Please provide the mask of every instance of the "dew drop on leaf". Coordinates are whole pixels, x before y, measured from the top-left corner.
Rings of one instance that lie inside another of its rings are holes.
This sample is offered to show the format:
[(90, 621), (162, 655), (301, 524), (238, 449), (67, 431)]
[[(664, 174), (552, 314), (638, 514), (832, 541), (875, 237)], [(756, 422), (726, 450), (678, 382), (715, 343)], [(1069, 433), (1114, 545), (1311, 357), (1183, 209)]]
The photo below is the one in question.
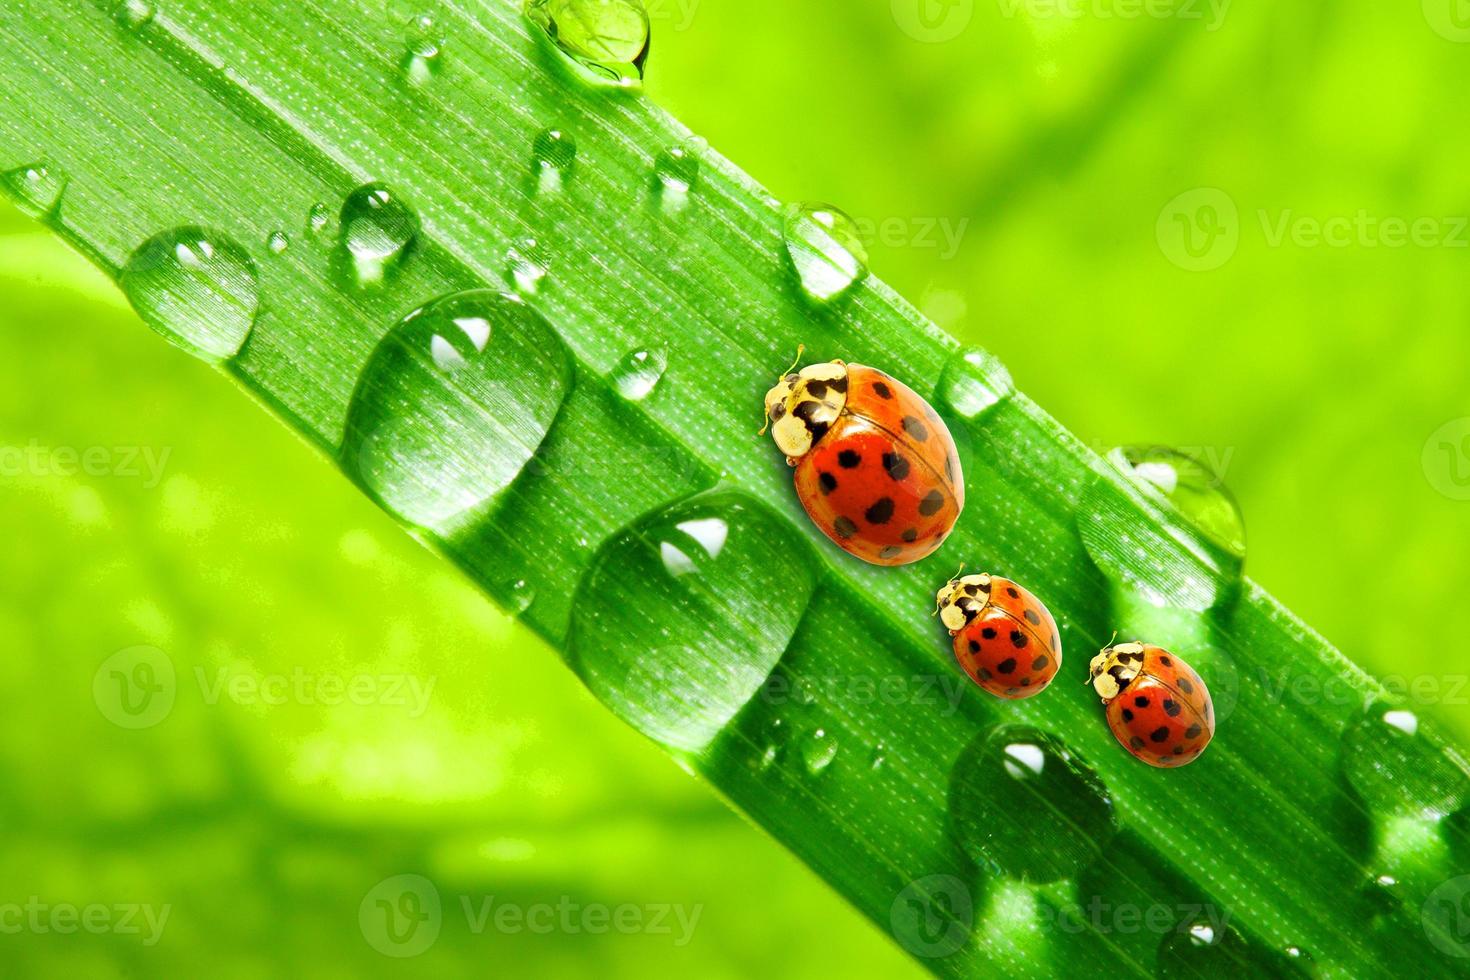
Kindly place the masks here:
[(284, 231), (277, 230), (268, 235), (267, 246), (270, 252), (275, 255), (279, 255), (288, 250), (291, 241)]
[(563, 131), (552, 127), (539, 132), (533, 140), (532, 153), (532, 168), (540, 190), (553, 191), (560, 189), (574, 167), (578, 151), (575, 139)]
[(970, 349), (961, 352), (950, 360), (943, 371), (939, 384), (939, 393), (944, 402), (959, 416), (968, 420), (977, 419), (1011, 397), (1015, 389), (1009, 372), (994, 356), (980, 349)]
[(413, 88), (428, 84), (443, 68), (443, 55), (444, 39), (433, 17), (427, 14), (419, 14), (410, 21), (405, 39), (401, 67), (405, 82)]
[(699, 170), (699, 161), (682, 146), (672, 146), (661, 151), (655, 161), (655, 176), (663, 193), (670, 195), (687, 195), (693, 188), (698, 180)]
[(504, 602), (508, 611), (513, 615), (520, 616), (531, 606), (535, 599), (535, 591), (525, 579), (517, 579), (509, 584), (502, 592), (505, 597)]
[(818, 567), (804, 539), (766, 506), (736, 491), (716, 491), (687, 499), (637, 521), (604, 544), (579, 586), (573, 603), (567, 661), (599, 699), (618, 716), (655, 741), (679, 750), (701, 751), (762, 688), (794, 636), (817, 585)]
[(307, 229), (311, 235), (318, 236), (322, 234), (330, 222), (330, 211), (326, 204), (319, 202), (312, 206), (308, 214)]
[(9, 170), (0, 175), (0, 185), (21, 211), (31, 217), (39, 218), (48, 216), (58, 208), (68, 182), (66, 175), (60, 168), (48, 162), (42, 161)]
[(420, 222), (417, 213), (384, 184), (372, 183), (358, 188), (349, 194), (341, 210), (341, 241), (359, 283), (366, 286), (378, 283), (400, 264), (419, 236)]
[(1141, 446), (1124, 448), (1121, 455), (1135, 481), (1164, 497), (1203, 534), (1229, 555), (1243, 563), (1246, 549), (1244, 521), (1238, 504), (1214, 468), (1198, 456), (1168, 447)]
[(843, 294), (866, 274), (867, 253), (855, 221), (840, 209), (825, 204), (803, 204), (790, 206), (786, 211), (783, 230), (785, 246), (802, 288), (808, 296), (819, 302), (828, 302)]
[(193, 225), (169, 230), (145, 242), (130, 257), (121, 273), (120, 285), (135, 310), (149, 326), (182, 348), (206, 360), (223, 360), (235, 356), (244, 345), (254, 325), (259, 307), (257, 268), (246, 250), (228, 237)]
[(127, 30), (139, 30), (152, 22), (157, 15), (156, 6), (149, 0), (122, 0), (115, 7), (114, 16), (120, 26)]
[[(1029, 727), (1005, 726), (977, 736), (960, 755), (951, 773), (949, 796), (953, 831), (961, 848), (982, 866), (1034, 882), (1048, 882), (1072, 876), (1099, 857), (1118, 830), (1111, 794), (1092, 768), (1056, 737)], [(1035, 832), (1040, 825), (1049, 828), (1045, 835)]]
[(549, 272), (549, 262), (541, 245), (533, 237), (521, 240), (507, 250), (505, 276), (507, 284), (520, 293), (529, 295), (538, 292), (541, 282)]
[(407, 522), (434, 527), (501, 494), (531, 460), (553, 423), (571, 385), (571, 362), (560, 339), (544, 319), (514, 295), (476, 290), (451, 294), (409, 314), (380, 341), (363, 370), (350, 403), (342, 449), (342, 467), (384, 506)]
[(661, 346), (648, 349), (639, 349), (624, 355), (612, 371), (610, 378), (617, 393), (626, 400), (637, 402), (647, 398), (657, 386), (667, 369), (667, 354)]
[(1422, 732), (1419, 719), (1412, 711), (1379, 703), (1345, 731), (1340, 759), (1345, 777), (1363, 801), (1379, 816), (1400, 815), (1437, 819), (1448, 815), (1470, 801), (1470, 777), (1444, 747), (1436, 744)]
[(837, 740), (822, 728), (817, 728), (806, 734), (802, 741), (800, 749), (803, 766), (810, 775), (819, 775), (826, 771), (838, 754), (839, 746)]
[(539, 27), (554, 46), (593, 77), (625, 87), (638, 85), (642, 81), (650, 47), (651, 32), (648, 14), (640, 0), (527, 0), (525, 11), (530, 20)]

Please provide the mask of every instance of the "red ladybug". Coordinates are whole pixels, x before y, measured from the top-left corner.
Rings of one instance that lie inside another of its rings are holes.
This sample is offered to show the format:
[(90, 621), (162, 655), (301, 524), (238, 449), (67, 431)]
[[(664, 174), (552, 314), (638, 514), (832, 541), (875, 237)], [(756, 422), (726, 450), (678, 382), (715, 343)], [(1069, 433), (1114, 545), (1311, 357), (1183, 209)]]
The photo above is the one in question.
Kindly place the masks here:
[(766, 395), (765, 406), (774, 441), (795, 469), (795, 484), (801, 502), (816, 525), (842, 549), (872, 564), (893, 566), (916, 562), (934, 552), (951, 532), (964, 504), (964, 482), (956, 446), (945, 424), (923, 398), (887, 374), (873, 368), (835, 361), (806, 366), (798, 373), (789, 372)]
[(959, 664), (974, 681), (991, 694), (1008, 699), (1025, 699), (1043, 691), (1057, 675), (1063, 656), (1058, 630), (1053, 616), (1034, 595), (1010, 580), (985, 574), (955, 578), (939, 590), (936, 598), (938, 615), (953, 637), (953, 648)]
[(1203, 680), (1187, 663), (1162, 648), (1131, 642), (1103, 649), (1090, 665), (1090, 683), (1103, 700), (1110, 729), (1121, 744), (1136, 757), (1154, 767), (1171, 768), (1186, 765), (1200, 756), (1212, 739), (1216, 725), (1211, 697)]

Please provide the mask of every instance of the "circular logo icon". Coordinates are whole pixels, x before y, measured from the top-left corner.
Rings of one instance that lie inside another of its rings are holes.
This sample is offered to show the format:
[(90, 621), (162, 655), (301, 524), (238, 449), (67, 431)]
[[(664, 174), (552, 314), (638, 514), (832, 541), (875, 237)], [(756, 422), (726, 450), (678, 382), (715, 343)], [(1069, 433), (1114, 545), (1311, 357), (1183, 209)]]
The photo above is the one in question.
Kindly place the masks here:
[(1470, 416), (1447, 422), (1433, 433), (1424, 445), (1421, 460), (1424, 473), (1431, 486), (1445, 497), (1459, 501), (1470, 500)]
[(368, 944), (384, 955), (397, 958), (415, 957), (425, 952), (437, 941), (442, 925), (442, 903), (437, 889), (429, 879), (417, 874), (402, 874), (382, 880), (364, 896), (359, 909), (359, 927)]
[(1470, 0), (1421, 0), (1424, 17), (1431, 28), (1443, 38), (1456, 43), (1470, 43)]
[(1198, 272), (1218, 269), (1233, 257), (1238, 247), (1240, 230), (1238, 210), (1234, 201), (1225, 191), (1214, 188), (1197, 188), (1178, 195), (1163, 207), (1156, 222), (1156, 235), (1159, 247), (1168, 260), (1182, 269)]
[(891, 4), (893, 17), (900, 28), (912, 38), (925, 43), (942, 43), (955, 39), (968, 28), (974, 13), (974, 0), (892, 0)]
[(935, 874), (913, 881), (898, 894), (890, 908), (890, 921), (892, 933), (902, 947), (914, 956), (931, 959), (947, 957), (962, 948), (970, 936), (973, 925), (973, 899), (965, 882), (953, 875)]
[(177, 692), (176, 671), (171, 659), (160, 649), (150, 646), (137, 646), (115, 652), (101, 664), (94, 675), (93, 684), (94, 701), (102, 715), (114, 724), (127, 729), (146, 729), (161, 723), (172, 712)]
[(1470, 875), (1462, 875), (1440, 884), (1428, 897), (1421, 911), (1421, 924), (1430, 943), (1450, 957), (1470, 958)]

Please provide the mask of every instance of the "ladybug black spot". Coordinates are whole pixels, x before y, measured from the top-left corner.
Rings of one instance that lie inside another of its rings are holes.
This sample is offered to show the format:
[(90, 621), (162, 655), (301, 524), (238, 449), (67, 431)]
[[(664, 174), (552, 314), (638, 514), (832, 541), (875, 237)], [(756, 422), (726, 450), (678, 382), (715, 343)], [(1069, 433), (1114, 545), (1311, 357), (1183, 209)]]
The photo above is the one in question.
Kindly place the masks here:
[(1024, 617), (1031, 625), (1039, 625), (1041, 621), (1039, 615), (1034, 610), (1028, 609), (1024, 613)]
[(970, 640), (968, 644), (969, 648), (972, 653), (976, 653), (980, 651), (981, 645), (978, 641)]
[(828, 387), (827, 383), (820, 379), (814, 379), (807, 382), (806, 389), (811, 396), (817, 399), (823, 399), (827, 393)]
[(838, 536), (844, 539), (850, 539), (857, 531), (857, 526), (852, 520), (844, 516), (840, 516), (834, 520), (834, 529)]
[(1029, 687), (1033, 681), (1029, 677), (1024, 679), (1020, 683), (1020, 687)]
[(1198, 724), (1193, 724), (1185, 733), (1186, 739), (1193, 739), (1198, 737), (1202, 732), (1202, 727)]
[(880, 552), (880, 558), (889, 559), (899, 556), (904, 550), (899, 546), (891, 545), (883, 548)]
[(917, 529), (909, 528), (902, 532), (901, 537), (903, 541), (912, 543), (917, 539), (918, 535)]
[(885, 399), (890, 399), (893, 397), (891, 389), (883, 382), (879, 381), (874, 383), (872, 387), (873, 392), (881, 398)]
[(905, 416), (902, 421), (903, 428), (908, 435), (917, 441), (921, 442), (926, 441), (929, 435), (928, 430), (924, 423), (920, 420), (912, 416)]
[(1172, 661), (1170, 657), (1166, 656), (1160, 656), (1160, 662), (1163, 666), (1170, 667), (1172, 666)]
[(986, 668), (981, 667), (978, 673), (982, 681), (990, 681), (994, 675)]
[(1009, 674), (1013, 673), (1017, 665), (1017, 661), (1013, 658), (1008, 658), (997, 665), (997, 671), (1002, 674)]
[(824, 471), (819, 474), (819, 481), (820, 489), (823, 494), (829, 494), (837, 488), (838, 482), (832, 474)]
[(918, 506), (919, 513), (923, 516), (931, 516), (938, 512), (943, 506), (944, 500), (943, 494), (936, 490), (931, 490), (920, 502)]
[(1123, 708), (1121, 714), (1122, 717), (1125, 722), (1131, 722), (1134, 718), (1134, 714), (1131, 709)]
[(1136, 696), (1134, 703), (1137, 708), (1147, 708), (1150, 702), (1148, 698), (1144, 696)]
[(1180, 676), (1177, 680), (1179, 688), (1184, 694), (1192, 694), (1194, 689), (1190, 681)]
[(1027, 638), (1025, 634), (1018, 630), (1013, 630), (1010, 635), (1010, 639), (1014, 647), (1018, 648), (1024, 648), (1027, 644)]
[(860, 465), (862, 458), (860, 454), (850, 448), (842, 451), (838, 454), (838, 461), (841, 468), (852, 469)]
[(1150, 735), (1150, 740), (1156, 743), (1160, 743), (1164, 741), (1168, 738), (1169, 730), (1166, 726), (1162, 726), (1154, 730)]
[(883, 453), (882, 463), (890, 478), (896, 481), (906, 478), (911, 470), (911, 463), (898, 453)]
[(1043, 655), (1036, 658), (1032, 664), (1032, 669), (1035, 671), (1040, 671), (1046, 668), (1049, 662), (1049, 658)]
[(785, 402), (776, 402), (773, 406), (770, 412), (770, 417), (773, 422), (778, 421), (785, 416), (787, 412), (787, 408)]
[(1178, 716), (1182, 709), (1180, 705), (1171, 699), (1165, 699), (1162, 703), (1163, 708), (1168, 715), (1172, 717)]
[(994, 628), (988, 627), (982, 628), (982, 636), (987, 639), (995, 639), (997, 636), (997, 632)]
[(1006, 591), (1007, 591), (1008, 596), (1014, 599), (1019, 599), (1020, 597), (1018, 590), (1013, 587), (1008, 587)]
[(1133, 749), (1138, 750), (1143, 748), (1145, 744), (1142, 738), (1133, 735), (1130, 740), (1130, 745)]
[(877, 525), (886, 524), (892, 518), (894, 511), (894, 502), (891, 498), (883, 497), (870, 506), (865, 513), (865, 518), (869, 523)]
[(1173, 755), (1178, 756), (1183, 755), (1184, 751), (1183, 746), (1179, 745), (1173, 749)]

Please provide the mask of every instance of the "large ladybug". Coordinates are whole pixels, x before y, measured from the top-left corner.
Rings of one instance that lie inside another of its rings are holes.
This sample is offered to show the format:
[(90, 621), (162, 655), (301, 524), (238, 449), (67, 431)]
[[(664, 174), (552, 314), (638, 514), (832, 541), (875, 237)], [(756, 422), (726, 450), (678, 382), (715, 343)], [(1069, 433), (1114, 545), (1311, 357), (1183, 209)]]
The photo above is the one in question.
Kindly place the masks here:
[(1172, 768), (1185, 765), (1197, 759), (1211, 741), (1216, 727), (1211, 697), (1203, 680), (1186, 662), (1166, 650), (1137, 642), (1115, 645), (1101, 651), (1090, 663), (1090, 683), (1104, 702), (1109, 727), (1119, 742), (1133, 755), (1153, 767)]
[(964, 505), (964, 481), (954, 441), (943, 421), (922, 397), (884, 372), (869, 367), (832, 360), (787, 373), (765, 396), (765, 408), (775, 443), (795, 470), (795, 484), (800, 500), (813, 521), (838, 546), (869, 563), (892, 566), (914, 563), (935, 551), (950, 533)]
[(980, 573), (953, 579), (937, 592), (937, 615), (953, 637), (954, 654), (967, 675), (988, 692), (1005, 699), (1023, 699), (1042, 692), (1056, 676), (1063, 658), (1060, 637), (1054, 618), (1039, 599), (1011, 580)]

